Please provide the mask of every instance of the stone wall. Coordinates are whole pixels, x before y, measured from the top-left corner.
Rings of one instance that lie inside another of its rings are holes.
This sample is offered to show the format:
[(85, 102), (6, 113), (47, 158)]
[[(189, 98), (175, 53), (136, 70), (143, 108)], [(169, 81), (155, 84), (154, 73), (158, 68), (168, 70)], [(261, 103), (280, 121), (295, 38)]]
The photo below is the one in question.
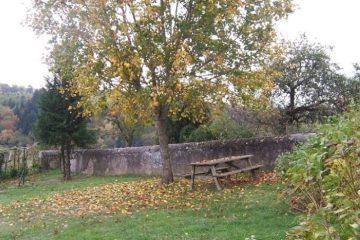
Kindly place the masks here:
[(48, 150), (46, 151), (40, 151), (39, 154), (40, 162), (42, 169), (46, 169), (44, 170), (59, 168), (60, 166), (60, 151), (54, 150)]
[[(265, 169), (270, 170), (274, 168), (275, 160), (278, 155), (291, 149), (295, 143), (306, 139), (307, 135), (291, 135), (293, 136), (270, 138), (262, 138), (242, 139), (230, 141), (213, 141), (196, 143), (174, 144), (170, 144), (170, 153), (174, 175), (180, 175), (191, 172), (189, 163), (207, 159), (213, 159), (222, 157), (249, 154), (254, 154), (253, 164), (263, 164)], [(79, 150), (75, 151), (71, 165), (72, 171), (89, 175), (115, 175), (124, 174), (147, 175), (161, 175), (162, 165), (160, 155), (159, 146), (146, 146), (142, 147), (123, 148), (113, 149), (97, 149)], [(46, 168), (59, 167), (59, 159), (57, 151), (42, 151), (40, 155), (42, 167)]]

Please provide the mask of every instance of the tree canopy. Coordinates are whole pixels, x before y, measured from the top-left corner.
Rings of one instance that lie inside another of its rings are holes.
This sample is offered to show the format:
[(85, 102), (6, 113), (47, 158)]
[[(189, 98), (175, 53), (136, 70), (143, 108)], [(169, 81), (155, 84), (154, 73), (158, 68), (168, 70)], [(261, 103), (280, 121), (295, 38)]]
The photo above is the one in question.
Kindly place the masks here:
[(315, 43), (309, 42), (306, 36), (302, 35), (299, 39), (293, 42), (287, 42), (283, 44), (285, 50), (283, 55), (275, 61), (273, 68), (279, 72), (279, 76), (275, 80), (274, 100), (279, 107), (284, 113), (285, 120), (288, 124), (318, 120), (324, 116), (343, 111), (353, 94), (350, 90), (353, 84), (351, 80), (339, 73), (340, 67), (331, 61), (331, 59), (328, 47)]
[(71, 152), (75, 146), (83, 147), (95, 142), (95, 133), (87, 128), (87, 124), (88, 120), (84, 112), (82, 107), (77, 107), (81, 97), (77, 94), (69, 91), (74, 75), (74, 64), (75, 62), (73, 53), (79, 46), (70, 41), (65, 41), (61, 47), (57, 46), (52, 50), (50, 70), (53, 74), (53, 78), (47, 80), (47, 90), (40, 96), (39, 105), (39, 114), (36, 127), (36, 138), (40, 143), (51, 146), (60, 146), (61, 150), (61, 156), (64, 169), (64, 179), (68, 181), (71, 177), (70, 166)]
[(80, 103), (88, 113), (101, 109), (108, 105), (115, 105), (118, 111), (130, 119), (148, 119), (154, 117), (158, 131), (163, 167), (162, 181), (167, 184), (173, 180), (169, 155), (166, 125), (169, 116), (179, 118), (188, 118), (199, 123), (206, 117), (205, 110), (206, 103), (214, 103), (218, 101), (230, 100), (232, 96), (248, 98), (261, 98), (263, 90), (270, 86), (269, 76), (263, 66), (272, 50), (271, 45), (275, 36), (274, 24), (280, 19), (286, 17), (292, 8), (291, 0), (265, 0), (261, 1), (245, 0), (218, 0), (210, 1), (188, 0), (160, 0), (154, 1), (146, 0), (126, 1), (104, 0), (100, 1), (60, 0), (49, 0), (45, 1), (33, 0), (33, 11), (29, 16), (29, 23), (38, 32), (52, 35), (54, 48), (68, 41), (75, 42), (79, 48), (74, 49), (74, 79), (70, 88), (72, 92), (82, 96)]
[(52, 146), (61, 146), (61, 156), (64, 169), (64, 179), (69, 180), (71, 176), (70, 173), (70, 154), (74, 146), (84, 147), (94, 142), (95, 140), (95, 134), (87, 129), (87, 119), (81, 116), (81, 109), (77, 109), (76, 111), (69, 111), (70, 108), (77, 103), (78, 96), (71, 96), (60, 92), (66, 83), (66, 81), (61, 81), (56, 77), (52, 80), (48, 80), (47, 89), (40, 95), (39, 104), (39, 114), (37, 122), (36, 121), (35, 132), (36, 140), (45, 145)]

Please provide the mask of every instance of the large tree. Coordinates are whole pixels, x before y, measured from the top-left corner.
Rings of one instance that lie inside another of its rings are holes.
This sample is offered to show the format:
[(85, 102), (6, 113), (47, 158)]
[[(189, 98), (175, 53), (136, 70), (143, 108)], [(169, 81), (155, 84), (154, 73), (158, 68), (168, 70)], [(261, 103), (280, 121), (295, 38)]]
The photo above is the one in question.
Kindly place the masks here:
[(279, 74), (275, 81), (274, 101), (284, 113), (284, 119), (287, 124), (299, 123), (305, 121), (319, 120), (323, 116), (335, 113), (344, 110), (344, 102), (349, 96), (348, 90), (351, 83), (345, 76), (339, 73), (340, 68), (336, 64), (332, 62), (328, 47), (315, 43), (310, 42), (304, 34), (299, 39), (293, 42), (285, 42), (283, 46), (285, 50), (283, 55), (275, 61), (273, 67), (277, 70)]
[(193, 0), (126, 0), (122, 1), (108, 0), (33, 0), (33, 11), (29, 17), (30, 25), (39, 32), (52, 35), (54, 46), (61, 44), (64, 39), (71, 39), (78, 42), (80, 46), (75, 53), (77, 64), (75, 77), (70, 90), (82, 96), (82, 104), (89, 112), (107, 104), (108, 99), (114, 99), (120, 103), (121, 111), (124, 116), (133, 111), (134, 106), (145, 106), (140, 110), (145, 114), (151, 114), (155, 120), (159, 138), (160, 150), (163, 162), (162, 183), (168, 183), (173, 181), (166, 128), (169, 115), (201, 122), (205, 117), (205, 104), (228, 99), (231, 94), (261, 96), (262, 79), (252, 76), (264, 76), (262, 66), (271, 50), (270, 45), (275, 36), (274, 23), (285, 16), (292, 10), (291, 0), (215, 0), (211, 1)]
[(60, 44), (53, 48), (51, 52), (51, 59), (49, 59), (50, 71), (53, 75), (53, 79), (48, 79), (46, 91), (41, 94), (39, 101), (39, 114), (35, 131), (36, 140), (43, 144), (53, 146), (60, 146), (62, 163), (64, 171), (64, 180), (71, 180), (70, 164), (71, 154), (74, 147), (84, 147), (95, 142), (95, 132), (87, 128), (88, 118), (84, 112), (83, 108), (79, 104), (81, 97), (80, 95), (72, 92), (69, 89), (75, 76), (74, 71), (75, 62), (74, 53), (79, 47), (78, 43), (67, 39)]

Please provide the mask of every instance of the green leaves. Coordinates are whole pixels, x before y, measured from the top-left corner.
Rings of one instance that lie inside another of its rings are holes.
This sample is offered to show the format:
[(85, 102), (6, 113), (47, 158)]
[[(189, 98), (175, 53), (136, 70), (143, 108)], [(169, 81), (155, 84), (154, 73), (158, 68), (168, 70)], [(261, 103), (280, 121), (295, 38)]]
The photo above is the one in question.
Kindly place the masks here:
[(328, 48), (317, 43), (311, 43), (304, 34), (296, 41), (283, 44), (284, 53), (274, 61), (273, 67), (279, 74), (275, 79), (275, 83), (276, 87), (274, 91), (275, 102), (284, 112), (284, 118), (289, 124), (293, 124), (303, 122), (309, 122), (324, 121), (324, 116), (328, 116), (338, 112), (343, 112), (347, 107), (350, 102), (350, 99), (356, 96), (348, 91), (354, 85), (351, 80), (339, 73), (339, 68), (336, 64), (331, 62), (330, 53)]
[[(235, 72), (251, 73), (254, 67), (261, 72), (260, 67), (271, 51), (271, 43), (274, 36), (273, 22), (287, 16), (292, 7), (291, 0), (271, 1), (233, 0), (229, 1), (219, 0), (206, 2), (200, 1), (158, 1), (152, 2), (147, 0), (135, 1), (71, 1), (50, 0), (46, 1), (34, 1), (32, 12), (29, 16), (29, 25), (35, 29), (54, 36), (52, 59), (60, 56), (55, 53), (70, 43), (76, 47), (67, 48), (72, 58), (61, 58), (72, 62), (76, 78), (71, 89), (82, 96), (82, 104), (88, 108), (97, 103), (93, 101), (95, 95), (101, 94), (105, 90), (126, 92), (133, 88), (141, 93), (141, 89), (149, 89), (151, 93), (147, 100), (156, 108), (158, 104), (169, 106), (175, 113), (180, 112), (177, 106), (180, 102), (181, 113), (187, 113), (181, 117), (201, 121), (203, 105), (198, 103), (205, 99), (221, 99), (231, 92), (229, 86), (234, 85), (236, 89), (244, 95), (252, 96), (255, 89), (261, 89), (263, 85), (253, 86), (254, 79), (259, 82), (258, 77), (239, 85), (233, 76)], [(252, 91), (239, 91), (242, 87), (246, 88), (251, 85)], [(94, 107), (90, 110), (102, 110)], [(192, 92), (196, 92), (196, 98)]]
[[(36, 30), (53, 36), (53, 53), (58, 49), (62, 49), (70, 43), (71, 48), (66, 51), (71, 57), (71, 73), (74, 77), (67, 90), (80, 96), (79, 107), (83, 107), (87, 113), (98, 112), (107, 108), (114, 109), (132, 124), (143, 117), (147, 120), (150, 112), (156, 120), (164, 167), (167, 177), (163, 176), (165, 182), (170, 182), (172, 178), (165, 124), (169, 117), (190, 119), (195, 122), (204, 122), (207, 102), (211, 104), (227, 101), (234, 95), (243, 99), (262, 98), (262, 88), (267, 88), (269, 80), (265, 73), (264, 64), (272, 52), (271, 44), (274, 40), (274, 22), (287, 16), (292, 7), (291, 0), (266, 0), (262, 1), (244, 0), (183, 1), (177, 0), (149, 1), (150, 0), (126, 1), (105, 0), (101, 1), (57, 0), (38, 1), (34, 0), (32, 12), (29, 18), (29, 24)], [(141, 98), (146, 104), (136, 109), (137, 103), (132, 100)], [(51, 59), (58, 58), (59, 54), (52, 54)], [(239, 84), (241, 78), (246, 79), (243, 84)], [(61, 66), (63, 62), (55, 61)], [(112, 101), (102, 101), (109, 98)]]
[(360, 121), (360, 111), (358, 107), (354, 107), (351, 111), (337, 118), (333, 118), (331, 122), (320, 127), (317, 135), (304, 144), (298, 147), (292, 152), (285, 155), (278, 159), (277, 169), (282, 174), (283, 178), (288, 185), (291, 196), (302, 203), (300, 207), (304, 208), (309, 214), (299, 228), (289, 231), (289, 239), (357, 239), (360, 237), (357, 225), (360, 223), (360, 196), (358, 192), (360, 188), (360, 159), (358, 153), (360, 146), (360, 139), (358, 134), (360, 131), (359, 119)]

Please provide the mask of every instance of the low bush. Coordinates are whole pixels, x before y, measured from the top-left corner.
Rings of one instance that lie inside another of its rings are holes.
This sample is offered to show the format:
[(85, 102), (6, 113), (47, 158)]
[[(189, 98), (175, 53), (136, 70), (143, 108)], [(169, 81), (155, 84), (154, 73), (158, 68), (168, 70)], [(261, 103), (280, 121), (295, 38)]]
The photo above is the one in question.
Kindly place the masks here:
[(16, 178), (18, 175), (18, 170), (14, 168), (11, 168), (10, 171), (9, 175), (11, 179), (12, 178)]
[(213, 114), (211, 121), (196, 128), (189, 126), (183, 128), (181, 132), (181, 136), (180, 138), (182, 142), (195, 142), (215, 140), (232, 140), (242, 138), (249, 138), (254, 136), (251, 130), (244, 126), (240, 123), (231, 118), (230, 114), (225, 112), (220, 114)]
[(293, 207), (299, 210), (307, 212), (307, 216), (298, 227), (291, 229), (288, 233), (288, 239), (360, 239), (360, 120), (360, 109), (354, 109), (340, 117), (333, 118), (326, 124), (320, 126), (317, 135), (304, 144), (297, 147), (291, 152), (280, 157), (277, 162), (277, 170), (284, 180), (288, 187), (287, 193), (291, 195), (291, 203)]
[(197, 128), (189, 133), (187, 137), (184, 133), (184, 135), (182, 135), (182, 138), (183, 142), (200, 142), (205, 141), (216, 140), (216, 138), (209, 127), (205, 125), (201, 125), (201, 126)]

